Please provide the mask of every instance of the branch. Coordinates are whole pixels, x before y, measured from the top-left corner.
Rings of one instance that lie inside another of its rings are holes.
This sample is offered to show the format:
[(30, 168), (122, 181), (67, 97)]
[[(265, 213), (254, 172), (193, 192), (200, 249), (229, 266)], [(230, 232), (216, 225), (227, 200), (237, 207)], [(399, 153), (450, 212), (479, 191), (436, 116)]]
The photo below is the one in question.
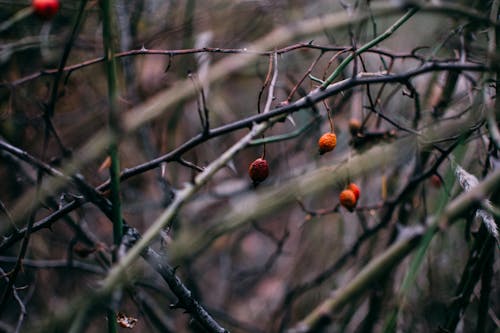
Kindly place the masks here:
[[(254, 126), (250, 132), (231, 147), (217, 159), (205, 168), (204, 171), (197, 175), (192, 184), (188, 184), (181, 190), (177, 194), (170, 205), (145, 232), (142, 238), (137, 241), (128, 252), (122, 256), (109, 272), (102, 284), (92, 295), (88, 295), (84, 298), (79, 298), (66, 307), (66, 311), (59, 311), (60, 315), (50, 321), (49, 325), (41, 331), (54, 330), (54, 325), (61, 328), (66, 327), (75, 317), (79, 317), (84, 313), (97, 301), (106, 301), (115, 290), (123, 285), (129, 277), (126, 274), (128, 269), (136, 260), (141, 254), (146, 258), (151, 258), (151, 250), (148, 246), (152, 241), (171, 221), (185, 202), (212, 178), (213, 175), (230, 161), (236, 153), (249, 144), (252, 139), (261, 134), (271, 125), (271, 122), (264, 122)], [(192, 313), (197, 320), (204, 324), (205, 328), (213, 328), (205, 315), (197, 310)], [(209, 332), (225, 332), (224, 328), (216, 329)], [(183, 289), (178, 296), (181, 300), (185, 295)], [(135, 229), (129, 228), (129, 232), (135, 233)], [(192, 306), (194, 301), (188, 294)], [(170, 270), (172, 274), (174, 270)]]
[(143, 258), (157, 270), (167, 283), (172, 291), (178, 298), (178, 303), (172, 306), (174, 309), (179, 307), (185, 309), (189, 313), (209, 332), (226, 333), (229, 332), (219, 325), (212, 317), (192, 296), (191, 292), (179, 279), (175, 274), (175, 269), (167, 264), (164, 258), (150, 248), (149, 248), (143, 253)]
[(329, 298), (324, 301), (317, 307), (305, 318), (286, 332), (291, 333), (304, 333), (315, 332), (321, 327), (323, 327), (330, 322), (331, 317), (334, 312), (339, 310), (353, 298), (359, 295), (369, 288), (373, 282), (380, 278), (387, 272), (391, 270), (415, 248), (420, 244), (419, 240), (424, 233), (428, 232), (437, 232), (452, 223), (465, 214), (482, 200), (500, 186), (500, 170), (497, 170), (483, 181), (468, 192), (462, 194), (452, 201), (446, 208), (441, 216), (434, 217), (424, 230), (415, 231), (413, 235), (398, 241), (390, 247), (382, 254), (374, 259), (346, 285), (338, 290)]
[[(362, 72), (358, 77), (344, 80), (331, 85), (323, 91), (318, 89), (313, 91), (305, 97), (298, 100), (293, 103), (273, 109), (268, 112), (255, 115), (212, 129), (208, 135), (198, 135), (188, 140), (183, 144), (170, 152), (164, 155), (137, 166), (124, 170), (121, 175), (121, 180), (123, 181), (132, 177), (160, 166), (161, 163), (176, 160), (177, 158), (198, 145), (210, 139), (221, 136), (234, 131), (250, 127), (254, 123), (259, 123), (278, 116), (287, 115), (309, 107), (327, 98), (358, 86), (369, 84), (384, 83), (399, 83), (404, 82), (413, 77), (421, 75), (429, 72), (440, 71), (488, 71), (487, 67), (482, 65), (455, 63), (440, 63), (434, 62), (400, 74), (393, 74), (381, 76), (365, 76)], [(108, 181), (99, 186), (99, 190), (106, 190), (109, 186)]]
[(344, 70), (347, 66), (353, 59), (367, 50), (373, 47), (389, 37), (400, 27), (418, 11), (417, 7), (412, 8), (404, 15), (392, 25), (382, 34), (372, 40), (353, 52), (349, 54), (335, 70), (325, 81), (321, 86), (320, 89), (323, 90), (327, 88)]
[[(308, 95), (288, 105), (279, 107), (264, 113), (251, 116), (213, 129), (206, 135), (199, 134), (193, 137), (177, 148), (164, 155), (132, 168), (126, 169), (121, 173), (120, 180), (123, 181), (158, 167), (164, 162), (177, 161), (186, 152), (208, 140), (232, 132), (249, 127), (254, 123), (259, 123), (275, 117), (289, 114), (311, 106), (320, 101), (329, 97), (360, 85), (389, 82), (403, 82), (412, 77), (435, 71), (451, 70), (456, 71), (488, 71), (487, 67), (483, 65), (456, 63), (439, 63), (433, 62), (401, 74), (394, 74), (383, 76), (366, 76), (361, 73), (358, 77), (341, 81), (331, 85), (323, 91), (316, 89)], [(74, 156), (80, 156), (79, 163), (83, 163), (100, 153), (108, 141), (108, 134), (98, 133)], [(85, 200), (64, 205), (63, 211), (58, 211), (36, 223), (33, 227), (33, 231), (49, 226), (65, 214), (81, 206)], [(10, 211), (14, 221), (18, 221), (23, 215), (27, 208), (33, 205), (31, 196), (28, 194), (19, 200), (17, 205)], [(46, 186), (55, 191), (67, 181), (62, 179)], [(12, 235), (0, 245), (1, 249), (8, 244), (20, 239), (18, 235)], [(96, 188), (97, 192), (109, 189), (109, 180)], [(77, 169), (77, 165), (70, 163), (66, 168), (66, 175)], [(53, 172), (46, 165), (42, 167), (48, 172)], [(19, 152), (21, 156), (24, 152)]]
[[(151, 163), (130, 172), (130, 176), (156, 167), (159, 163), (172, 158), (176, 159), (184, 152), (201, 143), (206, 141), (210, 138), (224, 134), (239, 128), (248, 127), (254, 122), (258, 123), (264, 121), (280, 114), (290, 113), (311, 105), (330, 96), (360, 84), (391, 82), (400, 82), (410, 77), (431, 71), (446, 70), (461, 70), (484, 71), (488, 68), (482, 65), (458, 64), (442, 64), (432, 63), (409, 72), (402, 76), (392, 75), (385, 77), (360, 78), (348, 80), (325, 90), (322, 92), (314, 91), (305, 98), (287, 106), (275, 109), (265, 114), (257, 115), (229, 125), (220, 127), (220, 131), (203, 137), (199, 136), (193, 138), (180, 147), (171, 152), (166, 159), (154, 159)], [(290, 26), (277, 28), (248, 47), (255, 50), (273, 48), (294, 38), (307, 35), (321, 31), (327, 27), (331, 28), (343, 26), (367, 19), (372, 15), (384, 16), (399, 12), (400, 6), (382, 4), (373, 6), (371, 13), (360, 11), (353, 15), (349, 15), (344, 12), (334, 13), (320, 18), (303, 20)], [(134, 132), (143, 125), (163, 114), (177, 103), (193, 95), (196, 92), (188, 80), (183, 80), (171, 88), (159, 93), (145, 102), (137, 106), (128, 112), (124, 122), (124, 134), (129, 134)], [(73, 160), (67, 163), (64, 169), (65, 174), (72, 174), (82, 166), (98, 156), (106, 149), (112, 137), (105, 131), (99, 131), (74, 155), (79, 157), (78, 161)], [(259, 55), (253, 54), (238, 54), (227, 57), (212, 66), (206, 77), (207, 84), (221, 80), (229, 74), (245, 67)], [(21, 198), (11, 212), (15, 220), (22, 218), (27, 207), (33, 207), (33, 195), (28, 193)], [(47, 184), (50, 189), (55, 191), (65, 184), (60, 181), (54, 181)], [(426, 8), (433, 5), (425, 5)], [(128, 178), (124, 176), (122, 180)]]
[(378, 280), (385, 274), (392, 269), (404, 258), (408, 255), (419, 242), (422, 235), (422, 230), (412, 235), (397, 242), (390, 247), (383, 253), (368, 263), (362, 271), (360, 272), (343, 287), (333, 293), (332, 297), (325, 300), (306, 317), (293, 328), (288, 330), (287, 333), (303, 333), (316, 332), (330, 322), (333, 312), (340, 309), (372, 285), (374, 281)]

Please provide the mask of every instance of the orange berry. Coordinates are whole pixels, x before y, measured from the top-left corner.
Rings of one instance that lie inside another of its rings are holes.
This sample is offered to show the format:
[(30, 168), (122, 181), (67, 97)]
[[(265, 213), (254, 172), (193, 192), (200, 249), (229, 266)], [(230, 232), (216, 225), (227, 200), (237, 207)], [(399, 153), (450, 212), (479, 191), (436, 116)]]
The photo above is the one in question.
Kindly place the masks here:
[(336, 146), (337, 141), (335, 133), (328, 132), (328, 133), (323, 134), (318, 141), (319, 151), (320, 155), (333, 150)]
[(48, 20), (55, 16), (59, 9), (60, 5), (59, 0), (33, 0), (32, 3), (32, 7), (34, 11), (35, 14), (39, 17), (44, 20)]
[(359, 132), (361, 128), (361, 123), (358, 119), (354, 118), (351, 118), (349, 121), (348, 128), (349, 126), (349, 130), (352, 136), (356, 136)]
[(354, 183), (350, 183), (347, 187), (347, 189), (350, 189), (355, 194), (356, 200), (357, 201), (359, 199), (360, 195), (360, 190), (358, 186)]
[(259, 158), (255, 160), (250, 164), (248, 172), (250, 177), (254, 183), (255, 184), (257, 184), (263, 181), (268, 177), (269, 173), (269, 168), (268, 163), (265, 159)]
[(345, 189), (340, 193), (339, 198), (340, 204), (352, 212), (355, 207), (357, 203), (356, 197), (355, 193), (351, 190), (349, 189)]

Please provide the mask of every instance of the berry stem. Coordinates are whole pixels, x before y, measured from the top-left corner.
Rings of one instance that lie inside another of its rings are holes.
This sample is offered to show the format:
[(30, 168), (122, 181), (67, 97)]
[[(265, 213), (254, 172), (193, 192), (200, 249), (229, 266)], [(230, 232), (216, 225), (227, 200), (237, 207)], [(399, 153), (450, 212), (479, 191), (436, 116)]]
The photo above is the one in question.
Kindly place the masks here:
[[(263, 113), (265, 113), (269, 112), (271, 108), (271, 104), (274, 98), (274, 90), (277, 80), (278, 74), (278, 70), (277, 53), (275, 52), (270, 55), (270, 59), (268, 77), (270, 74), (272, 69), (272, 71), (273, 75), (269, 85), (268, 95), (267, 98)], [(265, 159), (266, 149), (266, 145), (264, 141), (263, 148), (262, 159)], [(261, 138), (265, 138), (265, 133), (263, 133)], [(267, 82), (267, 77), (266, 80)]]
[(327, 100), (323, 100), (323, 103), (326, 109), (329, 122), (330, 126), (330, 132), (333, 133), (334, 133), (334, 123), (333, 118), (331, 114), (331, 109), (328, 105), (326, 101)]

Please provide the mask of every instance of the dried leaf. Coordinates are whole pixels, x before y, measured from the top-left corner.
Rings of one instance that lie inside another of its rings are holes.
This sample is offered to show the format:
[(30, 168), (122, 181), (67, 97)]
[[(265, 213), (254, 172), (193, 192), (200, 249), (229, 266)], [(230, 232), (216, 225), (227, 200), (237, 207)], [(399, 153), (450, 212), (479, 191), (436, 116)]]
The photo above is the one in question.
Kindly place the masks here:
[[(473, 175), (464, 170), (464, 169), (456, 163), (455, 169), (455, 173), (459, 183), (463, 189), (467, 192), (469, 191), (479, 183), (478, 179)], [(492, 215), (487, 211), (483, 209), (478, 209), (476, 212), (476, 217), (481, 219), (490, 235), (494, 237), (496, 241), (500, 243), (500, 238), (498, 228)], [(484, 204), (487, 206), (491, 206), (490, 200), (484, 200)]]
[(455, 169), (455, 173), (459, 182), (459, 183), (463, 189), (467, 192), (472, 188), (476, 186), (479, 182), (478, 180), (474, 175), (470, 174), (457, 164)]
[(109, 169), (109, 168), (111, 165), (111, 157), (109, 156), (108, 155), (104, 161), (103, 161), (98, 170), (99, 173), (103, 172), (105, 169)]
[(131, 329), (135, 326), (138, 321), (138, 319), (130, 316), (128, 316), (121, 312), (118, 312), (116, 318), (118, 326), (119, 325), (124, 328), (128, 328)]
[[(498, 228), (496, 224), (493, 216), (487, 211), (483, 209), (478, 209), (476, 212), (476, 217), (480, 218), (483, 222), (486, 228), (491, 235), (499, 242), (500, 242), (500, 238)], [(491, 206), (491, 202), (487, 199), (484, 204), (487, 207)]]

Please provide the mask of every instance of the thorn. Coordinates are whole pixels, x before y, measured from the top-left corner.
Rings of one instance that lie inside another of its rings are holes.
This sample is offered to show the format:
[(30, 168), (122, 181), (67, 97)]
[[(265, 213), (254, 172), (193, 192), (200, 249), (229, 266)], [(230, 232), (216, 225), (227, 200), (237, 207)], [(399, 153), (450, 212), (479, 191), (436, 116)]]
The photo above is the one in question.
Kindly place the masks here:
[(172, 54), (169, 54), (168, 63), (164, 71), (164, 73), (167, 73), (171, 67), (172, 63)]
[(227, 167), (235, 174), (237, 174), (238, 173), (233, 159), (232, 159), (227, 163)]
[(161, 168), (161, 177), (164, 178), (166, 173), (166, 167), (167, 163), (165, 162), (163, 162), (160, 164)]
[(181, 307), (180, 302), (175, 302), (177, 303), (171, 304), (170, 303), (169, 308), (173, 310), (182, 308), (182, 305)]

